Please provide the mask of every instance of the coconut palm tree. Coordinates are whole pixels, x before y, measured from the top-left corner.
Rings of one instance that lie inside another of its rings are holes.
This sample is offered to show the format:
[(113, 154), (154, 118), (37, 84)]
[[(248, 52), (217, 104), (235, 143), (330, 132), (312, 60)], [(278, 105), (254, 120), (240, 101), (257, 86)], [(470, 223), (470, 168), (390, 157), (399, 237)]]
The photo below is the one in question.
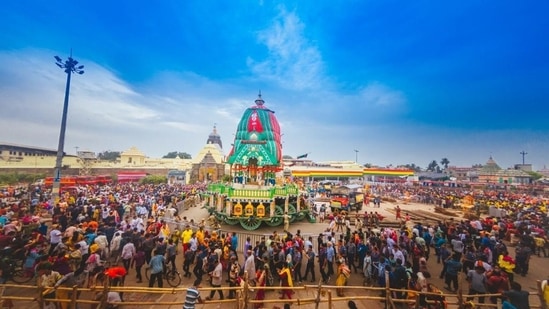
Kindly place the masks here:
[(432, 172), (436, 172), (440, 169), (438, 164), (436, 160), (432, 160), (428, 165), (426, 169), (428, 171)]
[(450, 162), (447, 158), (442, 158), (440, 162), (441, 165), (444, 166), (444, 169), (447, 169)]

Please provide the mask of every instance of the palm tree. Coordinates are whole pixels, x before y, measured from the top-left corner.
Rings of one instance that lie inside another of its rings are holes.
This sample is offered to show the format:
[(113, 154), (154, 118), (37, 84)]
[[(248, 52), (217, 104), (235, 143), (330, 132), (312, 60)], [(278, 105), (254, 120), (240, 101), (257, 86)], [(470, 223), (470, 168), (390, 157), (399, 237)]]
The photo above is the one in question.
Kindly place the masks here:
[(416, 165), (414, 164), (416, 163), (413, 163), (409, 164), (405, 164), (404, 167), (415, 171), (416, 172), (421, 172), (421, 167)]
[(442, 158), (440, 162), (441, 165), (444, 166), (444, 169), (447, 169), (450, 162), (447, 158)]
[(432, 160), (428, 165), (426, 169), (426, 170), (431, 172), (435, 172), (439, 170), (439, 166), (436, 160)]

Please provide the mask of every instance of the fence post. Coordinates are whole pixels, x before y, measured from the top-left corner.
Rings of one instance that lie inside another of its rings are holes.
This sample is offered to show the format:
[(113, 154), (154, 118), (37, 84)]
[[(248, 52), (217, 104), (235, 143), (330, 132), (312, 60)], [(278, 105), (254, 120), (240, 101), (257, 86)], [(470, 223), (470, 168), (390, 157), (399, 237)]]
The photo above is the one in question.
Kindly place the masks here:
[(463, 293), (460, 287), (457, 294), (458, 304), (458, 309), (463, 309), (464, 307)]
[(77, 308), (76, 299), (77, 301), (78, 290), (78, 286), (74, 284), (71, 296), (71, 306), (70, 304), (71, 309), (75, 309)]
[(327, 291), (328, 295), (328, 308), (331, 309), (332, 307), (332, 291), (330, 290)]
[(102, 309), (106, 308), (108, 299), (109, 288), (108, 280), (107, 280), (102, 284), (104, 284), (103, 288), (103, 292), (102, 292), (100, 304), (98, 309)]
[(322, 280), (319, 280), (318, 286), (317, 289), (317, 296), (315, 300), (315, 309), (318, 309), (320, 304), (321, 292), (322, 284)]
[(248, 281), (248, 273), (246, 270), (244, 273), (244, 280), (243, 295), (242, 300), (243, 298), (243, 309), (247, 309), (248, 305), (248, 292), (249, 288)]
[(6, 289), (5, 286), (2, 286), (0, 293), (0, 306), (2, 306), (2, 308), (8, 308), (10, 309), (14, 307), (13, 303), (11, 299), (3, 299), (4, 294)]
[[(545, 301), (544, 296), (544, 292), (542, 288), (542, 281), (538, 280), (537, 281), (537, 292), (540, 302), (541, 306), (541, 309), (548, 309), (548, 305)], [(549, 285), (549, 280), (548, 283)], [(545, 288), (547, 288), (546, 286)]]
[(40, 285), (37, 286), (38, 298), (37, 296), (38, 306), (41, 309), (45, 308), (44, 307), (44, 298), (43, 294), (44, 290), (44, 287)]
[(392, 300), (392, 297), (390, 287), (390, 283), (389, 272), (387, 271), (385, 271), (385, 289), (386, 307), (389, 305), (390, 305), (392, 309), (395, 309), (395, 306)]

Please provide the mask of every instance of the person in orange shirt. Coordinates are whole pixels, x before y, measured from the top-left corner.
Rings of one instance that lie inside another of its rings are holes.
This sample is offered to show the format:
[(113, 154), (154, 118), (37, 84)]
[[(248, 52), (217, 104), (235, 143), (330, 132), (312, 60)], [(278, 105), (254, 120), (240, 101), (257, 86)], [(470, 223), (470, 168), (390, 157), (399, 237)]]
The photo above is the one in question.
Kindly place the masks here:
[(204, 241), (205, 237), (204, 228), (202, 227), (200, 227), (196, 233), (196, 237), (198, 241), (198, 243), (204, 245)]
[(93, 230), (93, 231), (97, 231), (98, 227), (98, 222), (93, 220), (91, 221), (87, 224), (87, 227)]

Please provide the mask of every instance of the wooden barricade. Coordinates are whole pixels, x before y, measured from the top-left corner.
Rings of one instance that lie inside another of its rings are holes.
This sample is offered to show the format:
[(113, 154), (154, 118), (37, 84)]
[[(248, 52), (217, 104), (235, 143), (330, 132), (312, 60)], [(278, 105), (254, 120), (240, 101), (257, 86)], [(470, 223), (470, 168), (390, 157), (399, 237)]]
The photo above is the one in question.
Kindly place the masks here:
[[(315, 309), (319, 309), (321, 304), (327, 304), (329, 308), (334, 308), (335, 304), (346, 302), (350, 300), (359, 301), (384, 301), (387, 308), (395, 309), (397, 304), (405, 304), (419, 309), (419, 295), (428, 295), (446, 298), (446, 303), (454, 308), (464, 308), (468, 297), (480, 297), (501, 296), (501, 294), (465, 295), (460, 291), (456, 294), (437, 293), (413, 291), (417, 295), (415, 299), (397, 299), (392, 296), (394, 292), (407, 292), (408, 290), (390, 288), (388, 283), (384, 287), (342, 286), (322, 285), (319, 281), (316, 285), (295, 286), (291, 289), (297, 293), (309, 290), (314, 292), (314, 297), (298, 297), (282, 301), (300, 306), (307, 305), (313, 305)], [(106, 285), (89, 288), (63, 287), (57, 288), (72, 291), (72, 296), (67, 299), (48, 299), (48, 301), (68, 304), (67, 308), (74, 309), (86, 303), (96, 309), (105, 309), (108, 304), (108, 292), (115, 292), (129, 294), (176, 294), (185, 295), (187, 287), (167, 288), (158, 288), (119, 286)], [(53, 290), (40, 287), (24, 285), (4, 284), (0, 286), (0, 305), (8, 301), (12, 303), (12, 308), (44, 309), (44, 295)], [(261, 300), (256, 300), (249, 296), (256, 291), (261, 289), (276, 291), (288, 288), (279, 286), (271, 287), (252, 287), (245, 281), (242, 286), (234, 287), (208, 288), (200, 288), (199, 290), (205, 293), (219, 289), (224, 293), (236, 289), (236, 299), (213, 300), (205, 302), (212, 304), (231, 304), (231, 308), (244, 309), (253, 308), (256, 303), (273, 304), (280, 304), (278, 297)], [(181, 297), (173, 301), (162, 301), (157, 299), (134, 301), (125, 299), (120, 305), (124, 308), (150, 308), (150, 306), (182, 306), (186, 297)], [(529, 293), (537, 298), (529, 308), (536, 308), (547, 309), (547, 304), (544, 303), (540, 280), (538, 283), (538, 291)], [(359, 290), (365, 293), (356, 293), (352, 296), (334, 297), (331, 293), (340, 287), (346, 291)], [(497, 304), (485, 303), (481, 305), (486, 308), (498, 308)], [(384, 292), (384, 297), (376, 296), (379, 292)], [(14, 295), (15, 291), (25, 296)], [(101, 298), (94, 297), (101, 292)], [(87, 296), (77, 297), (80, 293)]]

